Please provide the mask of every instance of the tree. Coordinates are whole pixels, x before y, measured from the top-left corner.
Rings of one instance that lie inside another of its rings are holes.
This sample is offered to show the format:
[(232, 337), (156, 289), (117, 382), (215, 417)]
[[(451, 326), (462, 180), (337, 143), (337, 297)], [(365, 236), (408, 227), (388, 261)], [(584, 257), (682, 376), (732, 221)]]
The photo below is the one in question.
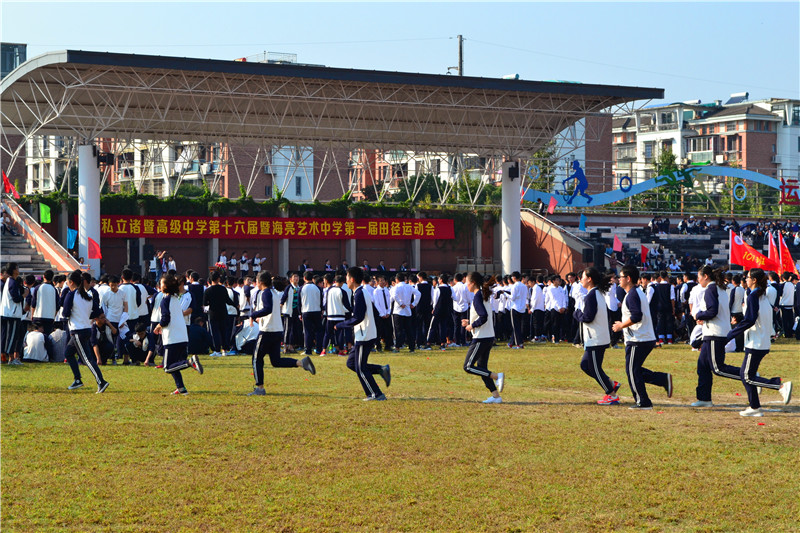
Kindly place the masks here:
[(180, 186), (176, 192), (176, 196), (191, 197), (202, 197), (205, 191), (202, 187), (189, 183), (184, 182)]

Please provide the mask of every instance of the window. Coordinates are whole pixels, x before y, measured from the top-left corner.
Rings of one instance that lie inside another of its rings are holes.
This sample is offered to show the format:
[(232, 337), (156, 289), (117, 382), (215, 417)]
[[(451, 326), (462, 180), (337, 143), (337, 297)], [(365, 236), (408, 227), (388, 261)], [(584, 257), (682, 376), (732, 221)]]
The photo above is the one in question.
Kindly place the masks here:
[(774, 144), (771, 145), (771, 150), (773, 154), (776, 153), (776, 145)]
[(794, 125), (800, 125), (800, 106), (795, 106), (793, 109), (792, 113), (792, 117), (791, 124)]
[(644, 153), (645, 159), (651, 159), (653, 154), (653, 143), (651, 142), (648, 142), (644, 143)]
[(296, 192), (296, 196), (298, 197), (302, 196), (302, 177), (300, 176), (296, 176), (295, 185)]
[(800, 152), (800, 136), (798, 136), (798, 152)]
[(728, 122), (726, 125), (726, 131), (729, 132), (736, 131), (736, 122)]
[(270, 185), (266, 185), (268, 186), (265, 186), (265, 199), (266, 197), (268, 199), (272, 197), (272, 189)]

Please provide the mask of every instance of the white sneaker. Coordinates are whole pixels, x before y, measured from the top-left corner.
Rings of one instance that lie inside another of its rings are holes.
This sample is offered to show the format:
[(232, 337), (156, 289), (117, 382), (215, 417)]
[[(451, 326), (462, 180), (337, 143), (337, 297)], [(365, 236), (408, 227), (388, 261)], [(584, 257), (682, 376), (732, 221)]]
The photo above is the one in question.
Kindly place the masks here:
[(502, 403), (502, 399), (503, 398), (490, 396), (487, 400), (483, 401), (483, 403), (488, 404), (497, 404)]
[(747, 417), (763, 417), (763, 413), (760, 408), (758, 409), (753, 409), (749, 407), (745, 410), (739, 412), (740, 416)]
[(791, 400), (792, 388), (792, 381), (787, 381), (782, 384), (779, 392), (783, 400), (784, 405), (788, 404)]
[(498, 378), (494, 382), (497, 388), (498, 392), (502, 392), (504, 388), (504, 373), (498, 373)]
[(713, 405), (712, 401), (702, 401), (698, 400), (690, 404), (691, 407), (712, 407)]

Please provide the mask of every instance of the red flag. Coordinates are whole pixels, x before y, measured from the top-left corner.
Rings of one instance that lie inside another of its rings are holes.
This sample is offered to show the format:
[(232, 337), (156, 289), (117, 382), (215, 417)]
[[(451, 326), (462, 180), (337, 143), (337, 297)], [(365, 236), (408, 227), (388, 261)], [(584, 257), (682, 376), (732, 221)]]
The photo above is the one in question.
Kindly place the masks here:
[(558, 205), (558, 201), (555, 197), (551, 196), (549, 203), (547, 212), (549, 213), (547, 214), (553, 214), (556, 206)]
[(101, 251), (100, 250), (100, 246), (97, 242), (90, 238), (88, 238), (88, 259), (102, 259)]
[(647, 258), (649, 253), (649, 249), (645, 246), (641, 244), (641, 251), (640, 249), (641, 257), (641, 264), (644, 265), (647, 263)]
[(616, 252), (620, 252), (623, 250), (623, 246), (622, 242), (616, 234), (614, 236), (613, 246), (612, 250)]
[(780, 244), (779, 252), (780, 258), (779, 273), (786, 272), (792, 272), (796, 275), (800, 275), (798, 271), (788, 248), (783, 237), (782, 233), (779, 233), (779, 246)]
[(730, 263), (742, 266), (746, 269), (756, 268), (760, 268), (766, 271), (772, 270), (776, 270), (777, 264), (744, 242), (741, 237), (732, 231), (730, 231)]
[(15, 199), (21, 198), (16, 189), (9, 179), (4, 171), (2, 171), (2, 175), (4, 190), (5, 193), (11, 193)]
[(772, 231), (769, 231), (769, 237), (768, 256), (769, 260), (773, 262), (776, 266), (775, 270), (780, 274), (783, 273), (779, 270), (781, 266), (780, 256), (779, 258), (780, 253), (778, 249), (774, 240), (774, 236)]

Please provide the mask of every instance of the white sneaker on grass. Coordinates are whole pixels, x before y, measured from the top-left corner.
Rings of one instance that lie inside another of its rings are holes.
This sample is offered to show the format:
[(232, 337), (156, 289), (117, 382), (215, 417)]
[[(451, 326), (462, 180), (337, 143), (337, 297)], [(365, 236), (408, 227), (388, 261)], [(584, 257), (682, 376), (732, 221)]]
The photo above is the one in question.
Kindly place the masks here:
[(784, 405), (788, 404), (791, 400), (792, 388), (792, 381), (787, 381), (782, 384), (779, 392), (783, 400)]
[(763, 417), (763, 413), (760, 408), (758, 409), (754, 409), (749, 407), (743, 411), (739, 412), (740, 416), (747, 417)]
[(698, 400), (690, 404), (691, 407), (712, 407), (713, 405), (712, 401), (704, 401)]
[(487, 400), (483, 401), (483, 403), (488, 404), (497, 404), (502, 403), (502, 399), (503, 398), (499, 397), (490, 396)]

